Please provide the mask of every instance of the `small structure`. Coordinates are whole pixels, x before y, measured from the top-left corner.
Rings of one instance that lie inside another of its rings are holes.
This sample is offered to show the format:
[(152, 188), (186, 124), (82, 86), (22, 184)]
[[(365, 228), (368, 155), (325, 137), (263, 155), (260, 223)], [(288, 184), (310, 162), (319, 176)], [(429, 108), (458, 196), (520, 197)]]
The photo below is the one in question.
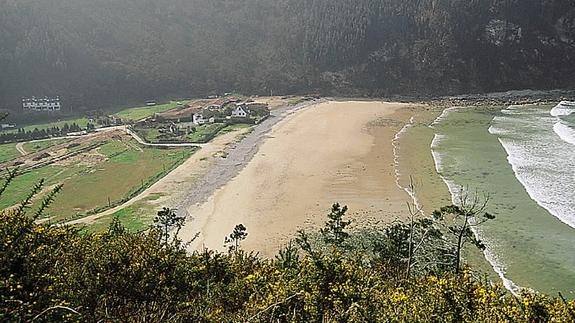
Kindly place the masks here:
[(248, 116), (249, 112), (245, 104), (239, 104), (232, 110), (231, 115), (231, 117), (234, 118), (245, 118)]
[(22, 98), (22, 106), (24, 110), (39, 111), (48, 111), (46, 112), (61, 111), (61, 106), (60, 99), (59, 97), (49, 98), (50, 97), (40, 98), (33, 97), (31, 98)]
[(222, 105), (214, 104), (212, 104), (205, 108), (212, 111), (216, 111), (221, 109), (222, 107)]
[(14, 124), (0, 124), (0, 130), (16, 129), (16, 125)]
[(202, 125), (208, 123), (214, 123), (215, 121), (215, 117), (210, 113), (205, 113), (208, 111), (201, 111), (193, 114), (192, 118), (192, 122), (196, 125)]

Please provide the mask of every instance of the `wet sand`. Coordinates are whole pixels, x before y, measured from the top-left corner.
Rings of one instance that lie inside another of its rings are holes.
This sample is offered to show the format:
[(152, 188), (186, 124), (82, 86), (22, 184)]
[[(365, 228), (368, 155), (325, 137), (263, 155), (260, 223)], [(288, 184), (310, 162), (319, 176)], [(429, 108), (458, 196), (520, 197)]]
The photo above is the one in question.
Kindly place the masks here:
[(223, 243), (225, 238), (239, 222), (247, 226), (248, 236), (242, 245), (243, 249), (257, 251), (263, 256), (273, 256), (279, 248), (293, 238), (298, 229), (307, 229), (321, 227), (332, 204), (336, 202), (349, 206), (349, 214), (356, 226), (382, 224), (407, 217), (406, 203), (411, 202), (411, 197), (396, 184), (393, 149), (393, 140), (397, 132), (422, 108), (409, 104), (352, 101), (348, 102), (328, 102), (306, 108), (287, 117), (275, 125), (255, 155), (236, 177), (216, 191), (204, 202), (188, 206), (187, 211), (191, 218), (180, 233), (182, 239), (189, 240), (198, 232), (199, 236), (190, 246), (190, 250), (205, 248), (225, 251)]

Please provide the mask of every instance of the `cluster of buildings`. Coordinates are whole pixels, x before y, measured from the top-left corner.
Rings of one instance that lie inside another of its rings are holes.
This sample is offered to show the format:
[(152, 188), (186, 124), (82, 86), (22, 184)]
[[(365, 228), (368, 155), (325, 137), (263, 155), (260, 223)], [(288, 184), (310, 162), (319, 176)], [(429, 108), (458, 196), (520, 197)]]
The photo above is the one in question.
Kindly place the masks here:
[(49, 98), (50, 97), (39, 98), (34, 97), (30, 98), (22, 98), (22, 106), (24, 110), (37, 111), (44, 111), (48, 112), (59, 111), (61, 110), (61, 103), (59, 97), (55, 97)]
[(264, 104), (252, 102), (250, 103), (229, 102), (225, 105), (211, 105), (199, 110), (192, 114), (192, 121), (194, 124), (199, 125), (210, 123), (215, 123), (217, 118), (222, 119), (233, 119), (250, 118), (255, 116), (255, 114), (260, 114), (258, 115), (269, 113), (268, 107)]

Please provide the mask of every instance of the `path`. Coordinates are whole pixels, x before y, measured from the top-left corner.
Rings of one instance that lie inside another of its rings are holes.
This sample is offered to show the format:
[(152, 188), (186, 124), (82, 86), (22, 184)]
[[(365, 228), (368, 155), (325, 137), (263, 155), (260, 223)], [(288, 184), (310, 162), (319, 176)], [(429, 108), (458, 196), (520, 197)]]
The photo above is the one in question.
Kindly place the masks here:
[(16, 144), (16, 148), (19, 153), (23, 156), (29, 154), (24, 150), (23, 145), (26, 143), (24, 142), (20, 142)]

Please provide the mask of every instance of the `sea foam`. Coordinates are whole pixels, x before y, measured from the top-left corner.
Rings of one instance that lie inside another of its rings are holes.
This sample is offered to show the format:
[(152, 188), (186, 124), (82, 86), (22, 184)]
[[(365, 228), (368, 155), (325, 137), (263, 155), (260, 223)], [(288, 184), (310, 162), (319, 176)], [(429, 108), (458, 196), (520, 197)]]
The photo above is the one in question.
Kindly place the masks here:
[(575, 228), (575, 202), (572, 195), (575, 190), (575, 151), (572, 146), (575, 142), (575, 131), (553, 117), (545, 117), (536, 113), (518, 118), (495, 117), (490, 132), (498, 137), (499, 141), (507, 153), (509, 162), (517, 178), (534, 201), (558, 219), (571, 227)]
[(564, 124), (564, 123), (560, 121), (554, 124), (553, 128), (554, 132), (563, 140), (568, 143), (575, 145), (575, 129), (572, 128)]
[(411, 198), (417, 210), (421, 213), (423, 213), (423, 209), (418, 200), (416, 194), (411, 187), (405, 187), (401, 185), (400, 181), (401, 177), (399, 155), (400, 147), (399, 142), (403, 135), (407, 133), (409, 129), (415, 126), (415, 119), (412, 115), (408, 123), (406, 123), (394, 137), (392, 141), (394, 159), (394, 163), (395, 181), (397, 187), (405, 191)]
[(566, 116), (572, 114), (575, 110), (575, 102), (569, 101), (562, 101), (550, 111), (550, 114), (555, 117), (564, 116)]
[(433, 127), (439, 124), (443, 121), (446, 120), (449, 114), (461, 108), (462, 107), (451, 107), (443, 110), (441, 114), (431, 123), (430, 127), (434, 128)]

